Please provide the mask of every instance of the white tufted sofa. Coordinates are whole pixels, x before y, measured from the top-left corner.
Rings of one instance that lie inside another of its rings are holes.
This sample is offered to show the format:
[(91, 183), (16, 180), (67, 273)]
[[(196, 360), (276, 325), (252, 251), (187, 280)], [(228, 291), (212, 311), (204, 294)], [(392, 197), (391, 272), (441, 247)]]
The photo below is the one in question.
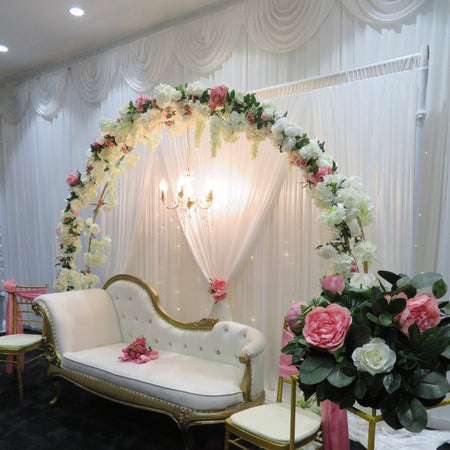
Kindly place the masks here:
[[(251, 327), (231, 321), (219, 322), (215, 319), (206, 319), (188, 324), (177, 321), (167, 315), (160, 306), (158, 296), (149, 284), (137, 278), (127, 275), (118, 275), (109, 280), (102, 289), (92, 289), (42, 295), (34, 300), (33, 309), (45, 318), (47, 334), (46, 354), (49, 365), (49, 376), (54, 381), (57, 394), (52, 403), (60, 397), (59, 378), (68, 380), (100, 396), (129, 405), (164, 413), (173, 418), (184, 431), (192, 424), (221, 421), (238, 410), (264, 402), (263, 377), (263, 360), (265, 339), (259, 331)], [(159, 352), (159, 358), (143, 364), (122, 361), (118, 359), (122, 349), (140, 336), (144, 336), (151, 347)]]

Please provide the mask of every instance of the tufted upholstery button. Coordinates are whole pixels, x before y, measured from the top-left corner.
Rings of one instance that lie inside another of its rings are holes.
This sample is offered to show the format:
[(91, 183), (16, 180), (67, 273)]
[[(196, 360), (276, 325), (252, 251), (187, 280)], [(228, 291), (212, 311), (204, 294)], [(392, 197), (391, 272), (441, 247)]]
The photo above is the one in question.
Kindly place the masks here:
[(155, 338), (155, 343), (158, 343), (159, 342), (157, 338)]
[(247, 334), (245, 332), (243, 336), (245, 339), (247, 336)]
[(138, 321), (138, 317), (136, 315), (135, 320), (136, 321)]
[(216, 353), (218, 355), (222, 354), (221, 353), (220, 350), (217, 350)]
[(224, 330), (224, 332), (228, 332), (229, 331), (228, 327), (225, 327)]
[(152, 323), (152, 319), (149, 319), (148, 322), (149, 323), (151, 324)]
[(125, 314), (124, 315), (123, 313), (122, 318), (125, 319)]
[(133, 298), (129, 297), (129, 301), (132, 301), (132, 299)]
[(203, 351), (203, 347), (201, 346), (199, 346), (199, 350), (202, 351)]
[(184, 344), (184, 348), (187, 349), (187, 344)]
[(172, 346), (172, 344), (170, 340), (168, 343), (169, 346)]

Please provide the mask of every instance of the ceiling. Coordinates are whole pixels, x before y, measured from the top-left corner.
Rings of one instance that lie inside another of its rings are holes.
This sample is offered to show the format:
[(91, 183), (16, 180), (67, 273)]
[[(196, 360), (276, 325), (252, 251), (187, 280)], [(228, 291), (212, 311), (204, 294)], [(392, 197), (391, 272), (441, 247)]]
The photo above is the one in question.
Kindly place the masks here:
[[(0, 84), (13, 80), (20, 80), (60, 66), (67, 62), (83, 58), (97, 51), (109, 48), (120, 42), (129, 41), (158, 30), (170, 25), (186, 21), (220, 8), (225, 4), (224, 0), (5, 0), (0, 0), (0, 44), (6, 45), (10, 50), (5, 53), (0, 52)], [(81, 17), (71, 16), (68, 12), (69, 6), (79, 6), (85, 10), (85, 15)]]

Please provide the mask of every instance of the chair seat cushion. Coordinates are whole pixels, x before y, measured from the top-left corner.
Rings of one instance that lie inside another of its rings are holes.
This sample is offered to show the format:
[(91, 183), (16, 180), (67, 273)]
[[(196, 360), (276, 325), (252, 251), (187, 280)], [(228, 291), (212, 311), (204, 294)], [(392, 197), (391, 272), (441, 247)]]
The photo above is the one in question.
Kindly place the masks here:
[(42, 336), (38, 334), (8, 334), (10, 335), (0, 336), (0, 348), (6, 348), (11, 351), (19, 351), (24, 348), (31, 346), (36, 345), (42, 342)]
[(186, 408), (198, 411), (212, 411), (221, 410), (243, 403), (243, 395), (240, 386), (242, 375), (241, 370), (234, 366), (187, 355), (159, 350), (159, 358), (143, 364), (122, 361), (117, 358), (122, 354), (122, 349), (128, 346), (128, 343), (117, 343), (109, 345), (76, 352), (68, 352), (63, 355), (62, 362), (62, 367), (68, 369), (109, 382), (124, 388)]
[[(276, 403), (272, 404), (267, 404), (247, 409), (231, 415), (230, 420), (233, 425), (264, 438), (283, 444), (289, 444), (290, 424), (290, 405), (287, 403)], [(297, 407), (295, 423), (295, 442), (298, 442), (311, 436), (319, 430), (321, 423), (321, 417), (318, 415)]]

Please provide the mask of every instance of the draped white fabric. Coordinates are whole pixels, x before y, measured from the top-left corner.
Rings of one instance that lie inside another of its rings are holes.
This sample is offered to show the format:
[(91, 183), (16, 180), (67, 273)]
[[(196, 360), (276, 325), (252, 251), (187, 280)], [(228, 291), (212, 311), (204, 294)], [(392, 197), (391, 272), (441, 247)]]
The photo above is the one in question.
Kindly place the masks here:
[[(198, 189), (207, 183), (206, 177), (217, 181), (214, 185), (214, 199), (212, 207), (206, 213), (198, 208), (193, 208), (188, 217), (181, 220), (183, 229), (195, 259), (207, 281), (217, 277), (223, 277), (229, 282), (243, 260), (247, 256), (247, 252), (279, 193), (282, 183), (286, 176), (286, 163), (270, 142), (261, 144), (259, 151), (263, 156), (253, 161), (245, 137), (232, 144), (224, 144), (215, 158), (211, 158), (209, 147), (209, 127), (208, 126), (200, 146), (196, 151), (191, 152), (190, 165), (194, 170)], [(161, 152), (172, 192), (177, 192), (177, 181), (180, 174), (186, 170), (187, 144), (184, 134), (176, 139), (170, 138), (171, 142), (163, 141)], [(231, 316), (228, 312), (228, 300), (214, 303), (210, 314), (224, 320), (231, 320)], [(230, 301), (241, 301), (237, 298)]]
[[(189, 23), (152, 35), (73, 65), (71, 69), (41, 75), (40, 79), (0, 89), (1, 136), (0, 153), (0, 216), (5, 264), (5, 278), (14, 278), (25, 284), (52, 283), (55, 272), (56, 239), (54, 231), (67, 189), (65, 178), (70, 171), (83, 170), (87, 147), (98, 134), (98, 121), (103, 117), (117, 118), (119, 108), (160, 82), (176, 84), (201, 78), (209, 85), (225, 83), (238, 90), (248, 91), (277, 85), (260, 96), (275, 97), (291, 121), (301, 124), (307, 133), (326, 141), (326, 149), (334, 156), (342, 173), (359, 176), (376, 206), (376, 220), (367, 233), (380, 250), (377, 267), (409, 273), (434, 270), (450, 280), (449, 232), (450, 190), (448, 174), (450, 170), (448, 122), (450, 118), (449, 92), (450, 80), (450, 3), (446, 0), (408, 3), (415, 8), (407, 10), (406, 2), (348, 2), (343, 0), (295, 1), (289, 3), (299, 11), (316, 2), (318, 24), (315, 32), (310, 16), (287, 16), (281, 2), (259, 0), (265, 18), (253, 17), (251, 0), (226, 7), (241, 25), (230, 54), (223, 57), (207, 45), (206, 37), (214, 38), (214, 24), (223, 17), (218, 12), (204, 18), (208, 24), (191, 31), (199, 22)], [(167, 312), (182, 320), (196, 320), (210, 313), (212, 302), (207, 283), (175, 214), (160, 207), (158, 185), (163, 175), (167, 176), (162, 152), (177, 147), (171, 137), (152, 154), (143, 146), (137, 149), (142, 159), (117, 182), (119, 205), (112, 213), (99, 219), (104, 232), (113, 238), (108, 260), (101, 274), (103, 280), (121, 271), (143, 277), (154, 285)], [(293, 302), (315, 296), (326, 265), (313, 251), (323, 237), (316, 221), (317, 212), (304, 191), (299, 171), (288, 171), (279, 194), (234, 273), (227, 290), (232, 319), (257, 326), (267, 337), (267, 388), (274, 388), (281, 333), (281, 318)], [(411, 69), (417, 57), (398, 59), (405, 55), (415, 55), (424, 43), (430, 43), (431, 55), (418, 212), (414, 205), (414, 134), (417, 73)], [(177, 47), (183, 35), (208, 53), (203, 71), (186, 63)], [(309, 34), (290, 48), (282, 36), (289, 35), (294, 24)], [(257, 24), (275, 22), (281, 31), (275, 36)], [(262, 150), (254, 164), (266, 164), (265, 157), (274, 149)], [(279, 84), (306, 79), (306, 83), (295, 87)], [(418, 241), (414, 241), (414, 224), (418, 225)], [(368, 17), (356, 16), (356, 6)], [(225, 146), (219, 156), (229, 157)], [(376, 63), (390, 59), (388, 66)], [(399, 9), (386, 10), (388, 3)], [(319, 85), (310, 78), (321, 77)]]

